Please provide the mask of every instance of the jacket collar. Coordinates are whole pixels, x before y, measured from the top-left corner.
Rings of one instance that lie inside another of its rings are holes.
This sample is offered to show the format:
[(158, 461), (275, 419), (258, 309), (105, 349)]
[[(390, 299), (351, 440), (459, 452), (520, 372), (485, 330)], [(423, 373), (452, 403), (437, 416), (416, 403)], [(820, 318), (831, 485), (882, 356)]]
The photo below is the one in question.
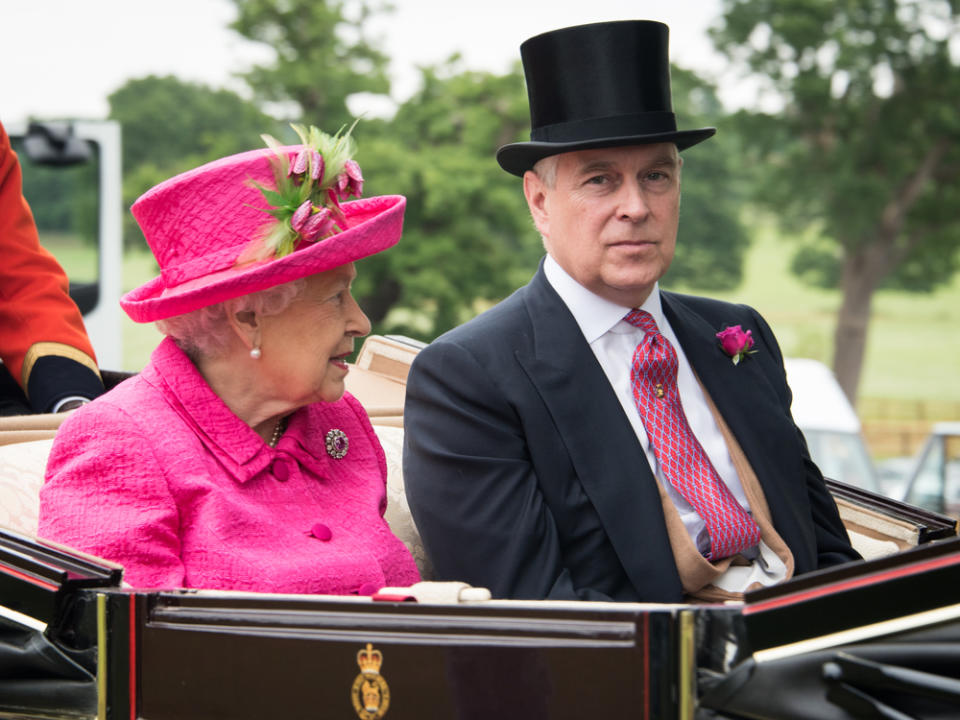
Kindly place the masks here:
[(319, 457), (310, 452), (309, 447), (316, 444), (307, 441), (322, 431), (308, 407), (297, 410), (291, 416), (286, 430), (275, 448), (269, 447), (258, 434), (231, 411), (219, 396), (215, 394), (189, 358), (170, 337), (166, 337), (152, 354), (150, 363), (142, 374), (145, 380), (159, 388), (172, 408), (179, 414), (207, 449), (239, 483), (245, 483), (268, 467), (278, 457), (289, 456), (318, 475), (322, 475), (327, 460), (325, 455)]

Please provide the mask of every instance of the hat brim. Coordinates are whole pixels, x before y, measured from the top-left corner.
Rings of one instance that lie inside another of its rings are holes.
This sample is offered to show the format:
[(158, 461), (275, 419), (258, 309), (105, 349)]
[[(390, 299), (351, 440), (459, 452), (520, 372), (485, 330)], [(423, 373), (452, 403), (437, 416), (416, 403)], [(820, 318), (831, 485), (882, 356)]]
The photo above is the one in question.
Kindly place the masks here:
[(157, 277), (124, 295), (120, 301), (122, 308), (135, 322), (146, 323), (186, 313), (210, 305), (322, 272), (369, 256), (395, 245), (400, 239), (406, 200), (402, 195), (372, 197), (342, 204), (348, 229), (326, 239), (301, 248), (283, 257), (216, 272), (170, 288), (165, 287), (162, 277)]
[(607, 137), (564, 143), (544, 142), (519, 142), (503, 146), (496, 152), (496, 158), (501, 167), (511, 174), (522, 177), (526, 171), (531, 170), (538, 161), (548, 156), (586, 149), (672, 142), (682, 151), (707, 139), (715, 134), (716, 128), (709, 127), (700, 129), (627, 136)]

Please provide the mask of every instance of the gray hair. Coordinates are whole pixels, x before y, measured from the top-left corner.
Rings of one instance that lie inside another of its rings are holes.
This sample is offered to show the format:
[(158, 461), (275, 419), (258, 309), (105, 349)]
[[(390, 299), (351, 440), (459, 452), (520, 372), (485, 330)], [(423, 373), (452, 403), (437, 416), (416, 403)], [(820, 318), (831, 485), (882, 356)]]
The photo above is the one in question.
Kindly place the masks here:
[(280, 314), (301, 294), (306, 286), (304, 278), (293, 281), (211, 305), (187, 313), (156, 321), (156, 325), (163, 334), (170, 336), (191, 359), (216, 356), (224, 352), (228, 346), (233, 331), (227, 319), (230, 314), (249, 311), (261, 317)]
[(559, 159), (559, 155), (556, 154), (545, 157), (540, 160), (533, 166), (532, 170), (548, 188), (553, 188), (556, 182), (557, 170)]

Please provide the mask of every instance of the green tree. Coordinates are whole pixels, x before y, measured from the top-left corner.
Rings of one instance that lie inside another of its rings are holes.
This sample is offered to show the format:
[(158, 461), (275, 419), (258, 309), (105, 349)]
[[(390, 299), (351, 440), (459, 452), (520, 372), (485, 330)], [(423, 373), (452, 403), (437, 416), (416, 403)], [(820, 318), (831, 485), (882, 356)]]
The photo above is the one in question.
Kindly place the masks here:
[[(124, 203), (127, 207), (146, 190), (174, 174), (223, 156), (263, 146), (260, 133), (279, 133), (282, 125), (266, 115), (254, 104), (231, 91), (183, 81), (171, 76), (161, 77), (149, 76), (130, 80), (109, 96), (110, 118), (121, 122), (123, 142)], [(125, 218), (124, 236), (126, 245), (141, 243), (143, 238), (129, 213)]]
[(390, 10), (389, 5), (359, 0), (234, 0), (238, 10), (238, 17), (231, 27), (248, 39), (264, 43), (276, 52), (274, 63), (255, 67), (243, 75), (260, 99), (280, 103), (292, 101), (299, 106), (299, 118), (332, 132), (352, 120), (345, 101), (354, 93), (388, 94), (387, 58), (365, 34), (365, 25), (372, 15)]
[(207, 160), (261, 146), (260, 133), (276, 132), (280, 124), (261, 111), (256, 104), (229, 90), (212, 88), (206, 85), (184, 81), (172, 76), (148, 76), (128, 81), (108, 97), (111, 118), (121, 122), (123, 135), (123, 168), (126, 173), (145, 163), (153, 163), (158, 165), (177, 164), (184, 158), (200, 158)]
[(739, 218), (748, 180), (740, 169), (741, 155), (740, 139), (737, 133), (728, 131), (725, 113), (713, 87), (692, 72), (673, 66), (671, 72), (674, 106), (681, 130), (718, 125), (718, 135), (683, 152), (681, 216), (675, 257), (663, 285), (676, 284), (699, 290), (715, 291), (734, 289), (742, 279), (744, 258), (749, 246), (749, 238)]
[(11, 138), (12, 146), (17, 153), (21, 164), (23, 183), (22, 191), (29, 204), (43, 243), (48, 233), (72, 234), (86, 244), (95, 246), (97, 239), (98, 209), (97, 189), (98, 185), (99, 159), (94, 151), (89, 162), (72, 166), (45, 166), (33, 162), (18, 138)]
[(856, 400), (874, 294), (883, 284), (928, 291), (955, 274), (960, 246), (960, 223), (955, 209), (960, 201), (960, 73), (949, 46), (960, 25), (959, 0), (724, 0), (723, 22), (712, 34), (720, 49), (769, 81), (786, 105), (778, 115), (740, 116), (751, 153), (745, 160), (765, 166), (760, 195), (790, 228), (818, 227), (821, 237), (799, 251), (793, 266), (807, 280), (840, 288), (842, 296), (835, 332), (834, 370), (848, 398)]
[(404, 194), (407, 198), (404, 235), (397, 249), (363, 261), (356, 289), (363, 307), (383, 331), (401, 332), (427, 340), (465, 320), (525, 282), (534, 271), (542, 248), (530, 222), (518, 180), (502, 171), (493, 158), (497, 146), (513, 139), (528, 122), (522, 76), (516, 70), (504, 76), (463, 70), (455, 58), (442, 66), (422, 69), (423, 89), (401, 106), (393, 120), (360, 124), (357, 129), (360, 145), (360, 161), (367, 179), (365, 194)]

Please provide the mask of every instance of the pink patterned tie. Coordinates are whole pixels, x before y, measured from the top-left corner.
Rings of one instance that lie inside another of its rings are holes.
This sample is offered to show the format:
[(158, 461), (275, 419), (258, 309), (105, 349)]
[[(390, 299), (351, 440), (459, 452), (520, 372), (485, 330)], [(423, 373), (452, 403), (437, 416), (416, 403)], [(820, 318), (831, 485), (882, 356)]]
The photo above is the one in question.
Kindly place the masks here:
[(664, 476), (691, 505), (704, 522), (710, 538), (710, 551), (704, 554), (707, 559), (716, 560), (734, 555), (757, 544), (761, 535), (759, 528), (719, 477), (686, 420), (677, 388), (677, 354), (669, 341), (660, 333), (652, 316), (644, 310), (633, 310), (623, 319), (647, 333), (634, 352), (631, 376), (632, 393), (641, 418)]

